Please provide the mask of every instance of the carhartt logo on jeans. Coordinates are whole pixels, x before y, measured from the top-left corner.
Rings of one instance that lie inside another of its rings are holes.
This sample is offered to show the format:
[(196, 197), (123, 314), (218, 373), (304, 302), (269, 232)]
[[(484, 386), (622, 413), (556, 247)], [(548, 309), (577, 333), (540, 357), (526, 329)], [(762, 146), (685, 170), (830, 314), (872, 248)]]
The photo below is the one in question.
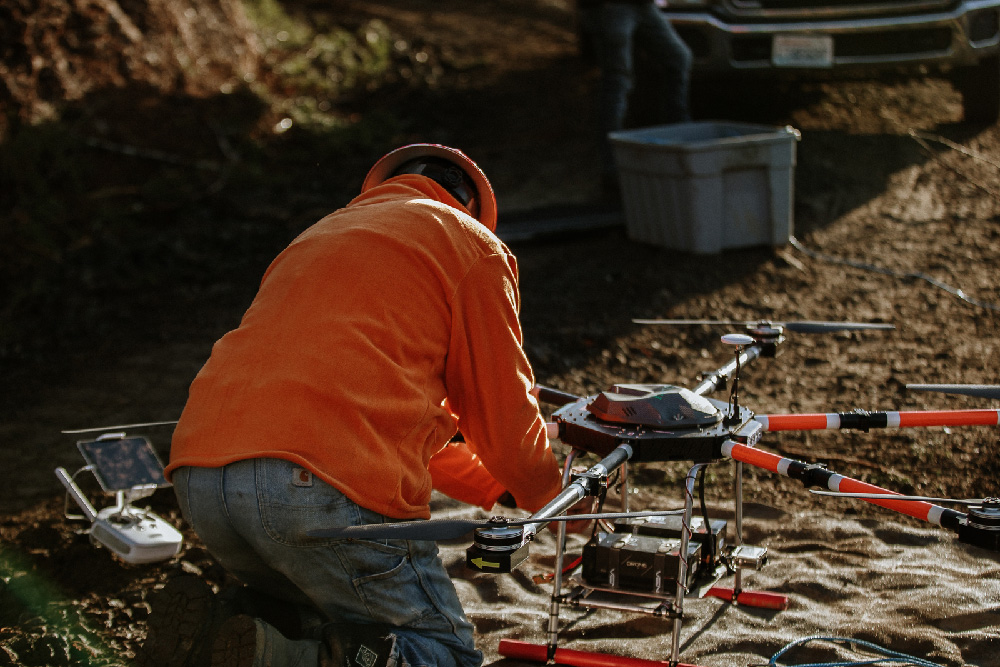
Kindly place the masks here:
[(305, 487), (311, 487), (313, 484), (313, 477), (312, 472), (302, 467), (297, 467), (292, 469), (292, 482), (294, 486)]

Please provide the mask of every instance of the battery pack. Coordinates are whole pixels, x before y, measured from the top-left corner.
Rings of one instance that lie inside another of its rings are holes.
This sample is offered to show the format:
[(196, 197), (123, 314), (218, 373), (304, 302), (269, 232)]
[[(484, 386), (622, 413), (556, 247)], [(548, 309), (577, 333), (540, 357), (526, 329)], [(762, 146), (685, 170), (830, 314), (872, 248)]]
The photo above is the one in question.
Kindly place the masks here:
[[(679, 568), (680, 539), (646, 536), (629, 533), (610, 533), (598, 532), (583, 548), (582, 575), (585, 582), (592, 587), (657, 594), (668, 594), (676, 585)], [(690, 541), (687, 550), (687, 572), (685, 586), (689, 586), (697, 574), (701, 561), (701, 543)]]
[[(681, 539), (682, 517), (678, 515), (666, 515), (662, 516), (638, 517), (615, 520), (613, 524), (614, 533), (625, 533), (669, 539)], [(706, 529), (703, 517), (695, 516), (691, 520), (691, 534), (689, 539), (702, 545), (701, 560), (708, 567), (714, 566), (726, 546), (725, 537), (727, 522), (721, 519), (713, 519), (709, 521), (710, 530)]]

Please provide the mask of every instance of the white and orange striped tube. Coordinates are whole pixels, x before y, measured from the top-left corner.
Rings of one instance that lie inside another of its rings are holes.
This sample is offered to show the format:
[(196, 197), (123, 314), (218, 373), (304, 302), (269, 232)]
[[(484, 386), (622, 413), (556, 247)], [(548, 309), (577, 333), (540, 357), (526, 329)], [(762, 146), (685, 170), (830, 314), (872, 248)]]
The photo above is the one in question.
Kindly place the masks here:
[(762, 424), (766, 431), (859, 429), (864, 430), (875, 428), (899, 428), (941, 426), (1000, 425), (1000, 410), (990, 409), (971, 409), (967, 410), (864, 412), (770, 415), (757, 415), (753, 418)]
[[(807, 486), (821, 486), (833, 491), (845, 493), (868, 493), (901, 495), (896, 492), (835, 473), (819, 465), (806, 463), (735, 442), (727, 439), (722, 446), (722, 454), (726, 457), (800, 481)], [(884, 507), (893, 511), (957, 531), (959, 519), (963, 518), (965, 514), (923, 501), (900, 501), (889, 499), (863, 499), (867, 502)]]
[(576, 667), (697, 667), (683, 663), (636, 658), (553, 647), (541, 644), (536, 644), (520, 640), (502, 639), (498, 646), (498, 653), (506, 658), (543, 663), (549, 662)]

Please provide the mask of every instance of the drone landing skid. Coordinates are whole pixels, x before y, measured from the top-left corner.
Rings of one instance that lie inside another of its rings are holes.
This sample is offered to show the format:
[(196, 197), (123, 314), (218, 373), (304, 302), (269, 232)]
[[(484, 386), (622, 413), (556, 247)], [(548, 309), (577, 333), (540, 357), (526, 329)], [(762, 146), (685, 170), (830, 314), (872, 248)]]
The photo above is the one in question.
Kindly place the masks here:
[(698, 667), (685, 663), (681, 663), (633, 658), (561, 648), (555, 648), (545, 645), (516, 640), (502, 639), (499, 645), (499, 652), (502, 656), (515, 659), (544, 663), (551, 661), (558, 664), (574, 667)]
[(719, 598), (729, 602), (734, 602), (740, 605), (749, 607), (782, 611), (787, 609), (789, 598), (784, 595), (762, 591), (750, 591), (742, 590), (737, 592), (735, 588), (719, 587), (713, 587), (706, 592), (706, 596)]

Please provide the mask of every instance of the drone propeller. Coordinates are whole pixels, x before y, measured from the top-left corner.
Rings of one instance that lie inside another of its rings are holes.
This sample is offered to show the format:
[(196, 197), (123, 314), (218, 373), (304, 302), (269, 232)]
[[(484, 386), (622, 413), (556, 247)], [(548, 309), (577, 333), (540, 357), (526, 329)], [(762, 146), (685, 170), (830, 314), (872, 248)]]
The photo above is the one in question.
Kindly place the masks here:
[(927, 502), (938, 502), (977, 506), (994, 499), (959, 499), (909, 495), (870, 493), (856, 493), (811, 489), (810, 492), (817, 495), (847, 498), (902, 501)]
[(994, 399), (1000, 399), (1000, 385), (968, 384), (907, 384), (906, 389), (910, 390), (939, 392), (950, 394), (958, 394), (976, 397)]
[(666, 510), (664, 511), (648, 511), (567, 515), (544, 518), (511, 519), (504, 517), (493, 517), (489, 519), (436, 519), (377, 524), (367, 524), (315, 530), (307, 532), (310, 537), (325, 538), (353, 538), (378, 540), (387, 539), (441, 541), (461, 538), (480, 528), (502, 528), (554, 521), (585, 521), (595, 519), (634, 518), (683, 514), (684, 510)]
[(789, 331), (799, 333), (825, 333), (858, 330), (893, 330), (895, 325), (879, 323), (812, 321), (785, 321), (781, 322), (765, 320), (749, 321), (721, 320), (671, 319), (633, 319), (633, 323), (642, 324), (665, 325), (704, 325), (727, 326), (764, 327), (781, 327)]

